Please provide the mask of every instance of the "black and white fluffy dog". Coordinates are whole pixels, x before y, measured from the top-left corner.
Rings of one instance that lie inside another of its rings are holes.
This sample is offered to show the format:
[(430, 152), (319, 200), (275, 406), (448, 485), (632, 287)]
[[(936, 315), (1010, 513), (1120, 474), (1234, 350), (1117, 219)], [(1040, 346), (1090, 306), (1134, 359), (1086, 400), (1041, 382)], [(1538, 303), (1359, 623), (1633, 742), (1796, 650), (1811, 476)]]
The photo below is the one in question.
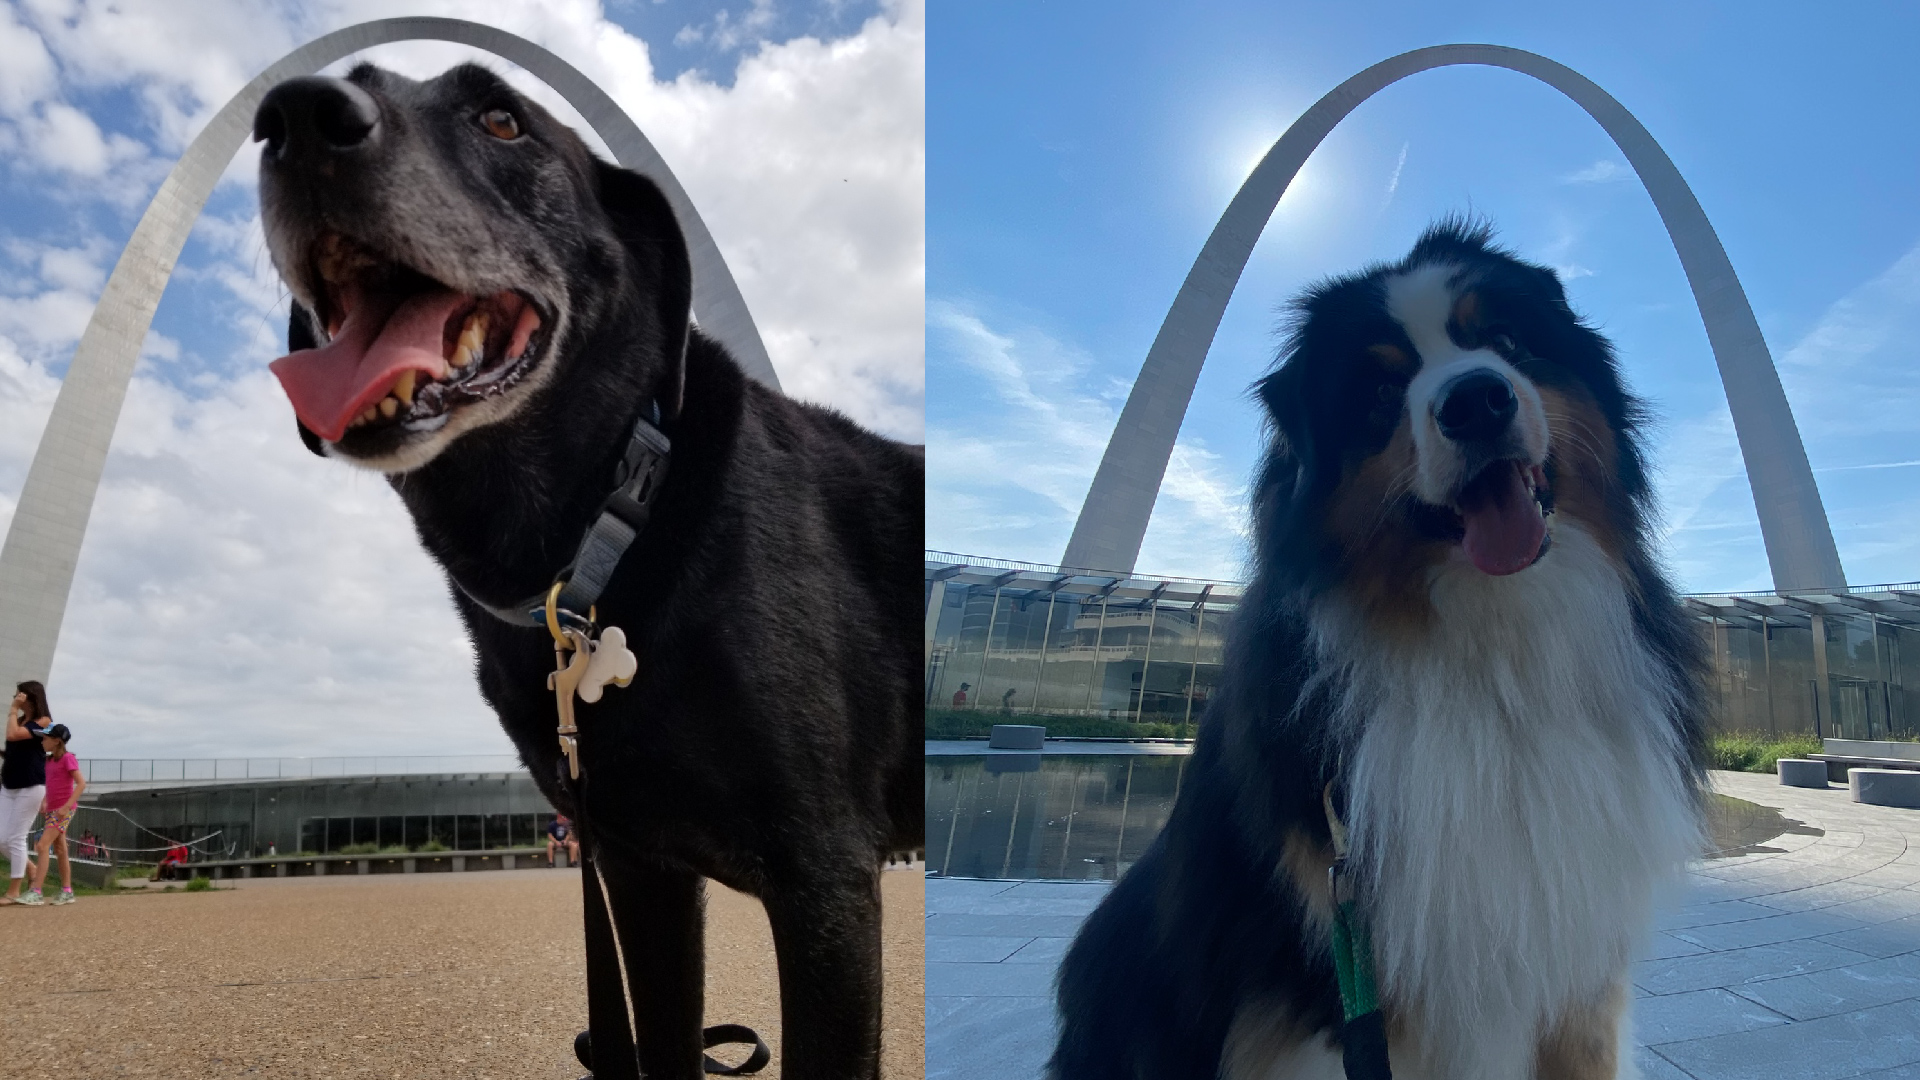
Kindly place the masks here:
[(1330, 828), (1322, 797), (1331, 784), (1349, 830), (1358, 904), (1369, 920), (1393, 1067), (1399, 1080), (1595, 1080), (1634, 1075), (1625, 1047), (1629, 960), (1656, 898), (1698, 846), (1703, 693), (1697, 674), (1701, 648), (1649, 549), (1650, 489), (1637, 431), (1643, 408), (1623, 386), (1608, 342), (1572, 313), (1556, 275), (1491, 245), (1487, 228), (1452, 220), (1432, 228), (1402, 261), (1322, 284), (1303, 296), (1282, 364), (1258, 386), (1273, 432), (1254, 498), (1256, 575), (1231, 628), (1226, 668), (1169, 825), (1090, 918), (1065, 960), (1058, 989), (1064, 1027), (1051, 1069), (1058, 1080), (1339, 1078), (1341, 1006), (1330, 949)]

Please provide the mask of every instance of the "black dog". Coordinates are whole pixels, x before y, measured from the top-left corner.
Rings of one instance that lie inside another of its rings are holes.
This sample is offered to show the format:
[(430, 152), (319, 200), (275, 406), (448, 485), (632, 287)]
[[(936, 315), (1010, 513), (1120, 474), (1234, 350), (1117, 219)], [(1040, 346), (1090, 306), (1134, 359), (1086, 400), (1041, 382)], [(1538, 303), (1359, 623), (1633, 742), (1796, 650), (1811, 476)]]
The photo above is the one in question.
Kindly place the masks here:
[[(1303, 296), (1283, 364), (1259, 385), (1273, 435), (1254, 496), (1256, 574), (1232, 623), (1225, 666), (1169, 824), (1088, 920), (1064, 961), (1059, 986), (1064, 1028), (1051, 1068), (1057, 1080), (1323, 1080), (1398, 1075), (1456, 1080), (1609, 1080), (1634, 1073), (1623, 1049), (1630, 958), (1657, 896), (1698, 849), (1705, 701), (1700, 640), (1651, 553), (1650, 488), (1637, 432), (1644, 409), (1624, 387), (1608, 343), (1572, 313), (1556, 275), (1493, 246), (1486, 228), (1450, 221), (1428, 232), (1404, 260), (1319, 285)], [(1335, 950), (1360, 961), (1343, 987)], [(1367, 968), (1377, 968), (1377, 997), (1360, 989)]]
[[(923, 456), (824, 409), (796, 403), (748, 378), (720, 346), (691, 326), (688, 250), (669, 204), (651, 181), (596, 160), (577, 136), (481, 66), (462, 66), (422, 83), (363, 64), (344, 79), (299, 78), (272, 90), (259, 109), (263, 215), (274, 263), (295, 297), (289, 356), (274, 363), (314, 451), (386, 473), (410, 511), (424, 546), (443, 566), (477, 652), (479, 686), (553, 805), (580, 814), (606, 886), (637, 1016), (637, 1062), (649, 1080), (690, 1080), (701, 1075), (703, 875), (763, 899), (780, 968), (785, 1076), (838, 1079), (877, 1076), (881, 989), (878, 866), (887, 853), (923, 843), (918, 657)], [(610, 502), (631, 430), (650, 420), (671, 440), (670, 467), (645, 524), (596, 602), (598, 625), (622, 628), (639, 664), (630, 686), (577, 706), (582, 782), (573, 786), (556, 735), (555, 642), (546, 629), (512, 625), (490, 612), (546, 592)]]

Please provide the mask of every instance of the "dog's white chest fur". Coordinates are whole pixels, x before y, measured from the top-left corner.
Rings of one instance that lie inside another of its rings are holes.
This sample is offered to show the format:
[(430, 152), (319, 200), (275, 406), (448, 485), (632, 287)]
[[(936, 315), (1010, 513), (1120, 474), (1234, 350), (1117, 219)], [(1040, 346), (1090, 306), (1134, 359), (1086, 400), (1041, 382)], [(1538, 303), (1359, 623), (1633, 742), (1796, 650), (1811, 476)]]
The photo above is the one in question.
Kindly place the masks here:
[(1526, 572), (1496, 579), (1466, 567), (1447, 567), (1433, 585), (1436, 631), (1417, 640), (1381, 640), (1333, 606), (1316, 618), (1317, 646), (1325, 663), (1345, 665), (1349, 686), (1340, 713), (1350, 732), (1348, 810), (1355, 864), (1366, 877), (1381, 989), (1418, 1044), (1396, 1048), (1396, 1073), (1462, 1080), (1523, 1080), (1531, 1075), (1539, 1034), (1567, 1009), (1600, 999), (1624, 975), (1633, 948), (1646, 929), (1654, 900), (1698, 849), (1699, 828), (1677, 736), (1668, 721), (1674, 690), (1635, 632), (1622, 578), (1591, 539), (1563, 520), (1551, 553)]

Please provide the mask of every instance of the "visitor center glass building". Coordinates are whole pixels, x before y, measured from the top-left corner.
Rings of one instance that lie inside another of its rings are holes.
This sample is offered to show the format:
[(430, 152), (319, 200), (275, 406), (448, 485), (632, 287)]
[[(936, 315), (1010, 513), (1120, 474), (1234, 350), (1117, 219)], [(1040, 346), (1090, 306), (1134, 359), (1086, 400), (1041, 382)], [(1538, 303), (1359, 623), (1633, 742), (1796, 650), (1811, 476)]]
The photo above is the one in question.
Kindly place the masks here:
[[(925, 687), (928, 712), (982, 712), (1042, 722), (1045, 716), (1098, 717), (1134, 723), (1197, 724), (1220, 674), (1224, 638), (1245, 586), (1235, 582), (1110, 574), (929, 551), (925, 557)], [(1683, 598), (1711, 652), (1714, 719), (1720, 729), (1867, 739), (1920, 737), (1920, 583), (1856, 588), (1846, 593), (1697, 594)]]

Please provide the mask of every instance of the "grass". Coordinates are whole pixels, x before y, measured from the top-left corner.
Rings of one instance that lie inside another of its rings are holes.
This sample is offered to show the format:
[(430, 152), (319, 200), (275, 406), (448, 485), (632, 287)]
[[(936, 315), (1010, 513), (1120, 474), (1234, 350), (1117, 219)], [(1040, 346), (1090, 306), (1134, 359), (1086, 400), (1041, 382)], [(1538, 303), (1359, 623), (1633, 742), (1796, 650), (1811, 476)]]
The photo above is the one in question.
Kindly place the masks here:
[(1822, 751), (1823, 745), (1819, 738), (1809, 734), (1774, 735), (1758, 732), (1719, 732), (1710, 735), (1709, 748), (1710, 767), (1723, 770), (1765, 773), (1776, 773), (1776, 761), (1781, 758), (1802, 758)]
[(992, 726), (998, 723), (1029, 724), (1044, 726), (1049, 737), (1146, 738), (1191, 738), (1198, 725), (1152, 721), (1139, 723), (1102, 717), (1020, 714), (1010, 717), (991, 710), (928, 710), (925, 719), (925, 738), (949, 740), (990, 735)]

